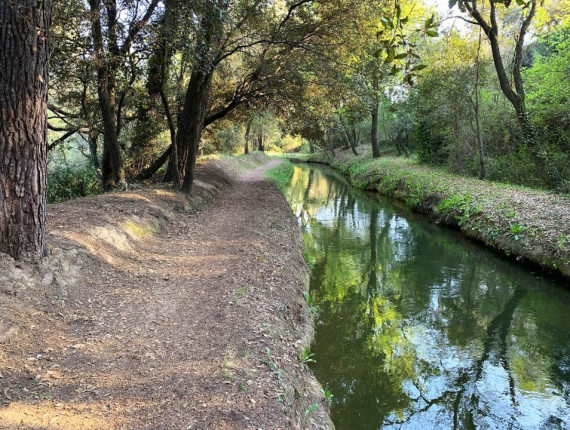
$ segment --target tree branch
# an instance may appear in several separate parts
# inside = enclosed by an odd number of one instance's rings
[[[141,29],[147,25],[155,10],[160,0],[152,0],[146,12],[141,20],[131,25],[127,36],[120,49],[121,53],[126,54],[129,50],[132,43],[134,39]]]
[[[80,128],[70,130],[62,136],[52,142],[48,145],[47,150],[49,151],[53,149],[58,145],[66,140],[74,134],[80,130]]]

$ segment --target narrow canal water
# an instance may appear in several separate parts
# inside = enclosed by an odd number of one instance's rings
[[[332,417],[338,430],[395,429],[570,429],[570,290],[559,282],[540,278],[525,268],[504,259],[462,237],[456,232],[438,226],[385,199],[353,189],[339,174],[329,169],[297,165],[287,196],[303,230],[306,259],[312,268],[310,294],[318,310],[315,342],[312,348],[317,362],[311,367],[324,388],[332,393]]]

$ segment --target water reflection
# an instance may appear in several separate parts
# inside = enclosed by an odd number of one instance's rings
[[[320,309],[314,346],[317,362],[313,369],[318,379],[334,396],[332,414],[338,429],[419,428],[498,428],[570,428],[570,350],[570,292],[551,281],[538,279],[529,272],[467,241],[454,232],[440,228],[388,202],[355,190],[332,170],[296,166],[293,181],[288,191],[288,199],[303,228],[306,258],[312,266],[311,293]]]

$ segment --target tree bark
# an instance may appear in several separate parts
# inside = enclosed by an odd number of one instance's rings
[[[124,181],[123,160],[117,134],[117,125],[115,112],[116,102],[116,58],[111,58],[113,64],[109,64],[105,51],[101,18],[101,0],[89,0],[91,15],[92,37],[94,47],[97,73],[98,99],[103,127],[103,143],[102,176],[103,188],[108,189],[115,188],[120,182]],[[108,8],[110,39],[110,50],[114,46],[116,51],[116,8]]]
[[[262,152],[264,152],[265,151],[263,137],[263,131],[261,131],[258,137],[258,150]]]
[[[490,1],[490,9],[489,22],[485,19],[474,3],[464,0],[462,4],[483,30],[487,36],[490,44],[494,63],[500,86],[503,93],[513,106],[516,112],[523,139],[529,150],[530,154],[539,174],[548,187],[556,189],[563,185],[562,176],[542,146],[535,129],[531,122],[525,104],[525,94],[521,72],[524,47],[524,39],[536,12],[538,0],[530,0],[528,14],[523,21],[516,39],[515,52],[511,74],[514,88],[505,69],[499,43],[499,29],[497,21],[496,1]]]
[[[153,48],[149,60],[146,86],[148,98],[141,100],[139,107],[138,119],[134,129],[130,155],[140,170],[147,167],[148,160],[151,156],[158,136],[163,129],[163,118],[160,112],[161,103],[165,110],[169,128],[172,136],[172,130],[169,106],[166,94],[166,85],[174,52],[173,40],[177,31],[180,22],[179,3],[175,0],[166,0],[164,4],[165,10],[158,24],[158,34],[156,39],[153,43]],[[172,156],[177,155],[173,152]],[[174,142],[175,138],[170,140]]]
[[[97,130],[91,129],[88,134],[88,142],[90,155],[90,159],[93,165],[98,172],[100,169],[100,164],[99,159],[97,153],[98,145],[97,140],[98,142],[99,133]]]
[[[16,259],[27,258],[38,261],[44,254],[45,247],[44,236],[45,226],[46,192],[47,110],[50,12],[51,0],[39,2],[32,0],[0,1],[0,252],[7,253]]]
[[[372,106],[371,115],[372,124],[371,125],[371,141],[373,156],[373,158],[380,158],[380,152],[378,142],[378,114],[379,104],[377,99],[375,99]]]
[[[192,72],[192,74],[186,94],[184,105],[178,121],[177,145],[179,152],[179,165],[184,167],[184,179],[181,187],[181,191],[190,194],[192,190],[192,184],[194,176],[194,169],[203,127],[206,108],[209,94],[212,75],[208,72],[199,69]],[[182,171],[179,166],[178,171],[171,172],[180,176],[182,175]]]
[[[139,181],[148,179],[162,167],[171,156],[172,150],[175,145],[170,145],[165,152],[146,169],[139,173],[134,179],[135,181]]]
[[[249,148],[248,146],[250,135],[251,121],[248,121],[246,127],[245,137],[245,141],[244,154],[249,154]]]
[[[356,149],[358,142],[358,134],[355,127],[349,128],[341,116],[339,117],[343,131],[344,129],[346,140],[354,155],[358,156],[358,153]],[[348,147],[345,148],[348,149]]]
[[[479,168],[480,172],[479,177],[482,180],[486,178],[486,168],[484,146],[482,130],[480,123],[480,98],[479,94],[480,78],[480,61],[481,39],[481,31],[479,31],[478,47],[477,51],[476,64],[475,87],[475,94],[474,111],[476,130],[479,158]]]

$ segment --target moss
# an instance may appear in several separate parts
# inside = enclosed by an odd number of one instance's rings
[[[133,238],[141,239],[150,237],[157,232],[159,228],[157,222],[153,221],[148,222],[144,223],[137,223],[131,220],[126,220],[120,224],[122,229]]]

